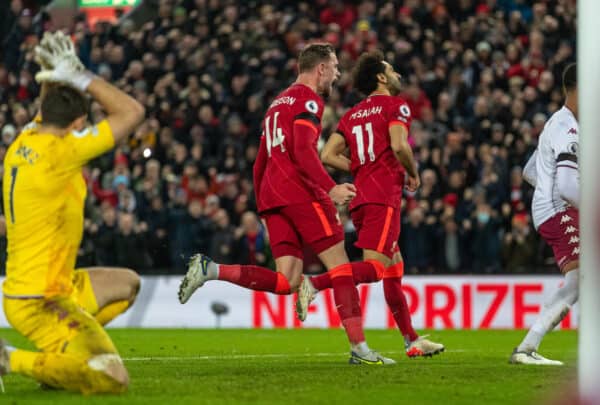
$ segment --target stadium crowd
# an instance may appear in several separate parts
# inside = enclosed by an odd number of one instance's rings
[[[157,18],[137,28],[126,18],[117,25],[102,22],[89,27],[84,14],[78,16],[71,32],[83,62],[89,69],[126,90],[146,106],[147,119],[116,152],[91,162],[84,174],[89,185],[85,229],[78,265],[120,265],[144,271],[183,272],[188,257],[199,250],[207,253],[220,263],[271,263],[267,236],[255,212],[251,170],[257,151],[262,116],[273,97],[293,80],[297,53],[308,41],[325,40],[337,47],[342,75],[322,117],[325,140],[344,111],[361,97],[351,89],[350,74],[354,61],[363,51],[379,48],[403,76],[406,98],[413,113],[411,137],[423,184],[414,196],[406,193],[400,246],[409,273],[523,273],[553,269],[552,254],[533,230],[529,210],[533,190],[523,182],[521,168],[532,152],[548,116],[562,106],[560,71],[575,58],[575,0],[513,0],[297,1],[160,0]],[[0,159],[20,129],[35,116],[39,89],[33,78],[37,69],[31,51],[45,30],[53,29],[52,20],[25,7],[22,0],[12,0],[0,28]],[[350,246],[355,234],[346,212],[341,212],[352,258],[360,253]],[[92,122],[98,122],[104,115],[97,104],[90,105]],[[321,271],[315,257],[307,262],[307,271]],[[336,181],[348,180],[347,175],[334,173]],[[6,232],[0,221],[0,235]]]

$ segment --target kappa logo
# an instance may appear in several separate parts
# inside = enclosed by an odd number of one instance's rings
[[[573,218],[568,215],[564,215],[561,217],[561,221],[560,223],[561,225],[565,223],[570,222],[572,219]]]
[[[580,242],[578,241],[580,241],[578,236],[571,236],[569,241],[568,244],[575,244]]]
[[[565,234],[575,233],[578,230],[573,226],[568,226],[565,231]]]
[[[574,128],[570,128],[568,132],[568,134],[576,134],[578,133],[576,129]]]
[[[571,254],[572,256],[577,255],[581,254],[580,253],[580,249],[579,246],[574,248]]]

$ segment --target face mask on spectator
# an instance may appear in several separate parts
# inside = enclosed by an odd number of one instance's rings
[[[124,175],[116,175],[113,181],[113,186],[115,189],[118,188],[119,185],[124,185],[126,189],[127,188],[129,184],[129,179]]]
[[[486,224],[489,220],[490,219],[490,215],[488,213],[484,212],[479,212],[477,215],[477,217],[478,221],[482,224]]]

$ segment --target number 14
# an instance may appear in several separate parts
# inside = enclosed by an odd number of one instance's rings
[[[364,142],[363,129],[361,125],[357,125],[352,128],[352,132],[356,137],[357,148],[359,160],[361,165],[365,164],[366,160]],[[373,162],[375,160],[374,145],[373,146],[374,138],[372,125],[371,121],[365,124],[365,128],[368,135],[368,143],[367,150],[369,157],[370,162]]]

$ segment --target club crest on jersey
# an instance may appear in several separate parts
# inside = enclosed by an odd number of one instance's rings
[[[308,111],[314,114],[316,114],[318,111],[318,106],[317,102],[313,100],[310,100],[306,102],[305,106]]]
[[[401,114],[406,117],[410,116],[411,112],[410,109],[407,105],[403,104],[399,107],[399,109]]]
[[[567,149],[571,154],[578,155],[578,143],[576,142],[571,142],[567,147]]]
[[[34,164],[37,160],[39,158],[39,154],[34,150],[29,147],[25,146],[21,146],[16,150],[16,155],[20,156],[30,164]]]

